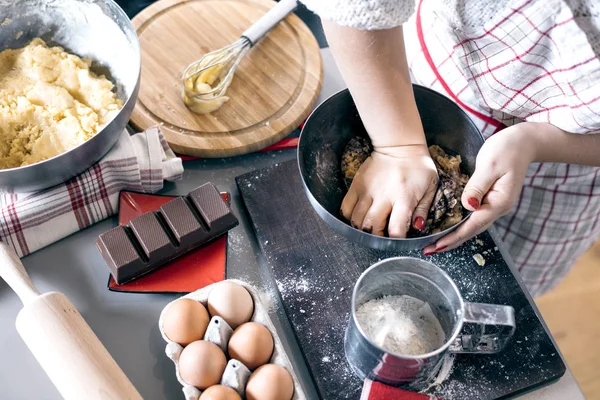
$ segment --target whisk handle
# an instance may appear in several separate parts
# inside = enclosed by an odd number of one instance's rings
[[[280,0],[277,4],[264,15],[255,23],[244,32],[241,36],[246,38],[250,41],[252,46],[258,42],[262,37],[289,14],[297,8],[297,0]]]

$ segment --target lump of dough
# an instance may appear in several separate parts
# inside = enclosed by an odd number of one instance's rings
[[[356,136],[351,139],[346,146],[342,155],[341,168],[342,173],[347,188],[349,188],[358,170],[362,164],[370,155],[373,150],[370,142],[367,138],[360,136]]]

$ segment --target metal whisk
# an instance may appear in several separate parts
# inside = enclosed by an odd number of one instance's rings
[[[187,104],[191,101],[197,104],[202,102],[211,103],[206,109],[216,109],[226,101],[225,93],[233,78],[236,69],[248,50],[253,46],[269,31],[297,7],[297,0],[282,0],[245,31],[237,41],[223,48],[208,53],[198,60],[187,67],[182,77],[184,92],[184,100]]]

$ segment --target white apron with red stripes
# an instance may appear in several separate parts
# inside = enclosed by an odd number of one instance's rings
[[[467,28],[452,26],[448,19],[438,15],[430,0],[425,0],[417,6],[417,11],[404,27],[406,46],[414,82],[431,88],[453,99],[468,113],[487,139],[504,126],[526,121],[550,123],[568,132],[585,134],[600,132],[600,60],[580,26],[588,21],[572,13],[562,0],[524,1],[517,7],[507,7],[481,27]],[[497,221],[496,226],[531,293],[537,297],[555,286],[566,274],[577,260],[600,236],[600,168],[574,165],[544,163],[530,165],[521,194],[510,214]]]

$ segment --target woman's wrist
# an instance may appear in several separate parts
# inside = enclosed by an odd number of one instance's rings
[[[520,134],[526,137],[528,143],[534,143],[534,157],[532,162],[571,162],[572,160],[565,159],[565,154],[569,153],[569,145],[572,139],[576,141],[579,135],[571,134],[565,132],[553,125],[547,123],[529,122],[525,122],[514,126],[519,127]]]
[[[539,157],[540,150],[540,128],[534,123],[528,122],[524,122],[509,127],[497,133],[497,135],[507,136],[512,143],[510,146],[514,148],[514,151],[518,152],[521,157],[530,163],[537,162]]]
[[[430,157],[430,153],[426,144],[416,143],[414,144],[410,144],[391,146],[386,146],[380,147],[374,146],[374,152],[384,155],[396,158],[403,158],[420,157],[425,156]]]
[[[566,132],[555,126],[547,123],[529,122],[525,122],[509,127],[497,134],[501,134],[506,131],[513,133],[518,141],[516,145],[515,150],[531,158],[531,162],[541,162],[564,163],[593,166],[600,166],[600,134],[592,134],[586,135],[570,133]]]

